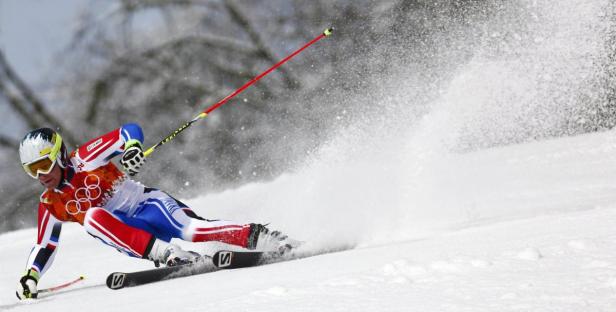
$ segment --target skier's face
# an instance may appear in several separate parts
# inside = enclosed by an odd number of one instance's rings
[[[39,174],[39,175],[38,179],[40,183],[48,189],[52,189],[56,188],[59,184],[61,179],[61,171],[60,167],[56,164],[55,164],[52,170],[47,174]]]

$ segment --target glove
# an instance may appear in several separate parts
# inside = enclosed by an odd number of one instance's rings
[[[39,278],[39,273],[34,270],[30,269],[26,271],[25,275],[21,277],[20,281],[19,281],[16,293],[17,297],[21,300],[31,298],[36,299],[38,294],[37,285]]]
[[[137,140],[131,140],[125,144],[125,151],[122,156],[120,162],[126,172],[131,176],[136,175],[139,171],[140,167],[144,164],[146,159],[144,154],[142,150],[141,143]]]

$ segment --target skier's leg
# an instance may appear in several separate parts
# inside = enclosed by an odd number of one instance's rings
[[[216,241],[236,245],[242,247],[248,247],[248,243],[251,230],[251,225],[229,221],[219,220],[207,220],[198,216],[184,204],[165,193],[158,190],[150,190],[145,194],[149,197],[144,200],[131,216],[122,215],[121,213],[113,212],[126,223],[141,228],[146,229],[151,232],[158,238],[168,241],[172,238],[178,238],[188,241],[197,242]]]
[[[186,225],[182,233],[183,239],[196,242],[209,241],[218,241],[243,247],[251,250],[272,251],[283,253],[293,248],[297,247],[302,243],[292,239],[278,231],[272,231],[262,224],[249,223],[251,224],[239,224],[231,221],[215,220],[207,220],[197,215],[184,204],[176,200],[179,205],[183,206],[183,209],[175,211],[174,217],[182,223]]]
[[[102,208],[95,207],[88,210],[85,216],[84,223],[84,227],[88,233],[103,242],[132,257],[147,258],[155,239],[153,235],[141,229],[129,226],[109,212]]]
[[[95,207],[88,210],[84,220],[84,227],[88,233],[105,243],[130,256],[152,260],[156,263],[163,263],[169,266],[192,262],[198,255],[183,250],[178,246],[157,238],[151,233],[147,227],[141,227],[127,224],[117,215],[115,215],[102,208]],[[137,225],[143,225],[145,224],[136,222]]]
[[[147,197],[140,205],[131,216],[117,214],[125,223],[150,231],[158,238],[168,241],[172,238],[179,238],[187,241],[198,242],[216,241],[251,249],[275,251],[283,252],[299,245],[298,241],[292,240],[278,231],[271,231],[262,224],[245,224],[223,220],[208,220],[198,216],[184,204],[165,193],[154,189],[148,189],[146,193]]]
[[[182,238],[191,241],[196,242],[217,241],[242,247],[247,248],[249,244],[249,238],[251,231],[251,224],[240,224],[235,222],[222,220],[207,220],[200,218],[192,218],[188,215],[195,214],[191,210],[186,209],[176,213],[176,218],[182,220],[186,226],[182,233]]]
[[[188,218],[185,229],[182,233],[186,240],[199,241],[218,241],[243,247],[252,250],[285,252],[300,245],[300,242],[292,239],[278,231],[272,231],[262,224],[239,224],[228,221],[214,220],[208,220],[198,217],[189,217],[195,213],[188,209],[184,209],[182,214],[178,213],[177,219],[182,220]]]

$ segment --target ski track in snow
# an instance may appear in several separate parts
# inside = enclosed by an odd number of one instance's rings
[[[457,191],[458,203],[424,218],[420,222],[434,220],[450,211],[463,210],[443,223],[433,222],[435,231],[415,235],[412,222],[390,231],[381,231],[380,227],[362,229],[364,238],[355,249],[260,267],[212,273],[115,291],[105,288],[104,281],[107,273],[151,268],[149,261],[130,259],[93,240],[78,225],[67,225],[63,230],[60,248],[54,265],[41,282],[40,287],[46,288],[84,274],[87,280],[71,288],[36,300],[17,302],[14,292],[30,247],[36,236],[33,228],[0,235],[3,256],[0,261],[0,311],[62,311],[69,309],[95,311],[174,310],[183,311],[611,311],[616,304],[616,196],[613,132],[608,132],[499,148],[456,156],[447,162],[460,180],[440,184],[445,191]],[[262,214],[287,232],[304,240],[309,234],[317,237],[316,243],[309,240],[306,247],[316,250],[344,242],[324,243],[328,238],[306,220],[292,221],[310,213],[307,206],[298,201],[294,212],[275,207],[288,194],[276,187],[294,180],[287,176],[269,183],[254,185],[189,201],[200,213],[231,218],[254,218]],[[338,233],[347,238],[358,228],[339,219]],[[200,251],[210,251],[220,247],[215,244],[188,245]],[[316,222],[327,216],[322,210],[314,209]],[[259,205],[255,211],[240,207],[246,202]],[[270,189],[266,200],[258,195]],[[287,215],[276,217],[279,211],[288,211]],[[234,204],[243,209],[232,210]]]

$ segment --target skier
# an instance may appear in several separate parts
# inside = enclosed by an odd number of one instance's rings
[[[36,179],[46,188],[40,197],[38,212],[38,238],[28,258],[26,270],[19,282],[16,294],[19,299],[37,298],[37,283],[52,263],[58,246],[62,222],[79,222],[90,235],[132,257],[147,259],[170,266],[193,262],[199,257],[196,253],[184,250],[169,241],[173,238],[194,242],[218,241],[253,250],[275,251],[283,253],[295,246],[296,242],[277,231],[271,231],[262,224],[239,224],[231,221],[209,220],[200,217],[186,205],[160,190],[143,186],[129,178],[110,161],[113,157],[122,154],[120,162],[124,169],[131,177],[137,173],[146,160],[142,150],[143,134],[140,125],[130,123],[88,142],[74,151],[69,155],[60,135],[52,129],[40,128],[27,133],[20,143],[19,152],[22,165],[27,174]]]

